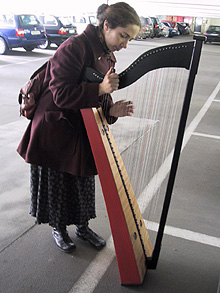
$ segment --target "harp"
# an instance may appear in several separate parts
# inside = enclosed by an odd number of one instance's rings
[[[131,85],[148,72],[161,68],[174,67],[186,69],[188,77],[177,130],[174,149],[172,156],[170,169],[166,186],[164,200],[154,247],[152,244],[130,180],[121,156],[107,122],[102,112],[102,109],[82,109],[81,112],[90,142],[101,184],[105,201],[112,233],[120,276],[122,285],[137,284],[141,284],[148,269],[156,269],[159,257],[163,235],[169,208],[180,155],[193,88],[195,77],[197,73],[204,38],[199,36],[195,36],[193,41],[160,47],[147,51],[138,58],[125,70],[119,74],[119,90]],[[87,79],[92,82],[101,82],[104,76],[90,68],[86,68],[86,75]]]

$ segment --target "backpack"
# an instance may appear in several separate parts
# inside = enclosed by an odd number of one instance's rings
[[[39,69],[38,69],[33,73],[29,80],[24,84],[20,90],[19,96],[18,97],[18,101],[20,105],[20,116],[23,116],[30,120],[32,119],[41,95],[48,85],[44,85],[44,79],[48,62],[47,60]],[[86,49],[84,43],[79,37],[78,40],[85,55],[85,53]],[[85,70],[83,74],[83,78],[87,79],[87,71]],[[90,51],[90,55],[93,56],[90,47],[86,48]],[[83,34],[82,36],[81,34],[81,38],[86,39]],[[88,61],[87,59],[85,64],[89,63],[90,58]]]
[[[23,116],[30,120],[32,119],[37,106],[38,101],[42,92],[43,92],[43,83],[45,75],[47,65],[48,61],[45,63],[33,73],[29,80],[21,87],[18,98],[18,101],[20,105],[20,116]]]

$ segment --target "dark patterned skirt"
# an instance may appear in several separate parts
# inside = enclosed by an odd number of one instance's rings
[[[43,223],[49,223],[49,225],[58,229],[61,229],[68,225],[76,224],[80,225],[85,223],[91,219],[96,217],[95,208],[95,180],[94,176],[80,177],[48,168],[44,168],[36,165],[31,165],[31,201],[30,214],[36,218],[36,223],[40,224]]]

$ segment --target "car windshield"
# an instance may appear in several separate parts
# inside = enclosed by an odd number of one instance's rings
[[[69,18],[67,17],[59,17],[59,21],[60,20],[62,24],[66,26],[67,25],[71,25],[72,24]]]
[[[210,26],[208,30],[210,32],[220,32],[220,26]]]
[[[19,15],[18,17],[20,25],[23,26],[28,26],[26,27],[31,26],[40,25],[40,22],[35,15]]]

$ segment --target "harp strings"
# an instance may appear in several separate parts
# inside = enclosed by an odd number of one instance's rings
[[[130,117],[119,118],[117,122],[110,127],[122,157],[125,167],[127,171],[136,196],[138,197],[154,175],[155,175],[169,153],[174,146],[176,135],[184,93],[183,84],[184,69],[168,68],[158,69],[148,73],[133,84],[121,90],[114,92],[112,95],[114,102],[121,99],[132,100],[135,106],[134,115]],[[148,208],[148,213],[145,217],[148,221],[157,213],[158,205],[158,201],[161,197],[160,194],[164,196],[165,192],[158,188]]]
[[[184,99],[181,99],[181,86],[182,82],[183,74],[181,74],[182,70],[176,69],[169,69],[168,75],[169,77],[168,79],[165,75],[167,92],[164,91],[160,93],[158,97],[160,98],[162,93],[163,103],[163,111],[159,114],[160,124],[158,131],[158,136],[154,152],[155,156],[153,169],[155,174],[159,175],[157,172],[160,167],[163,163],[174,146],[175,142],[177,128],[179,120],[181,109],[181,101]],[[156,191],[152,201],[151,200],[148,216],[149,219],[153,215],[155,215],[158,208],[158,203],[159,199],[164,198],[165,193],[165,189],[157,188],[157,191]],[[158,186],[157,182],[155,180],[155,186]]]

